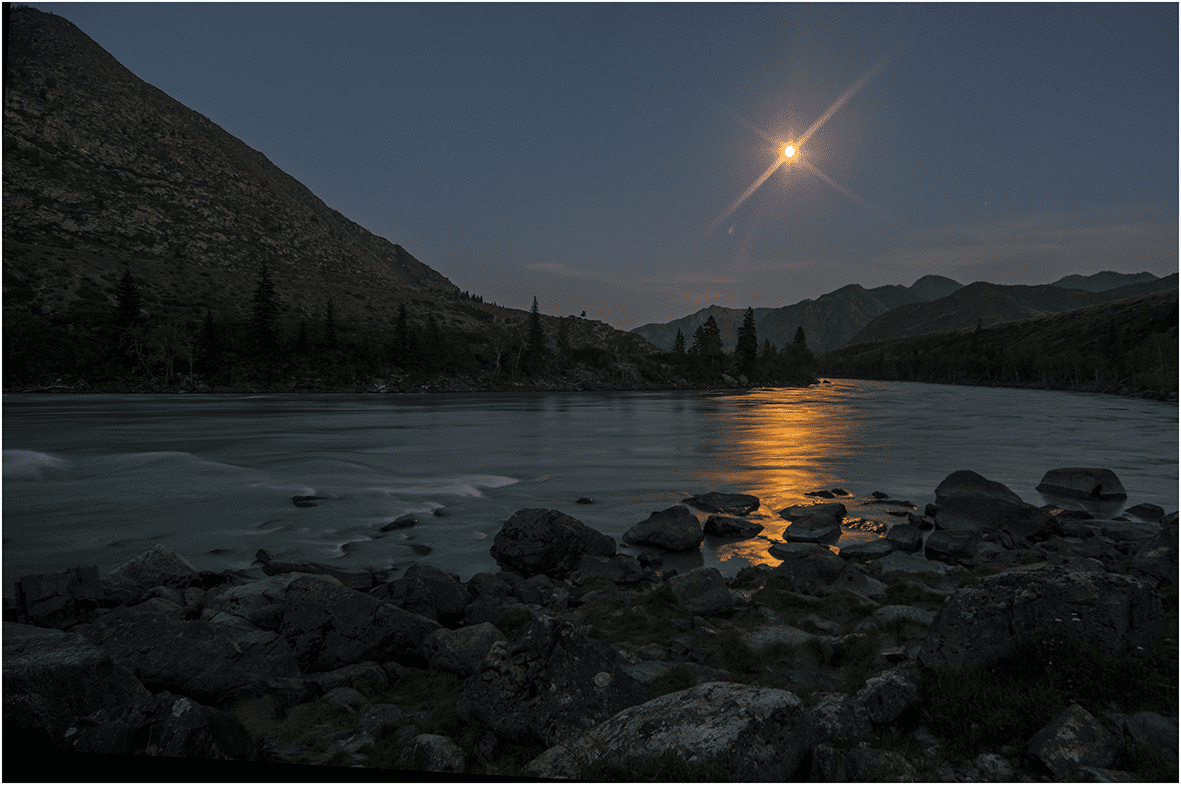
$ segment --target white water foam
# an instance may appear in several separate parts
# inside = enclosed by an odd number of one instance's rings
[[[3,480],[38,480],[58,474],[69,468],[71,464],[68,460],[48,454],[29,450],[13,449],[3,449]]]

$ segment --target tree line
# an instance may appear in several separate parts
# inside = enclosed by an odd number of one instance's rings
[[[708,384],[717,383],[725,374],[741,384],[744,380],[751,385],[800,385],[813,383],[818,363],[807,346],[805,331],[799,326],[792,342],[779,349],[766,339],[760,346],[753,309],[748,308],[737,331],[735,352],[728,353],[723,350],[724,341],[715,318],[711,315],[694,330],[691,344],[687,344],[682,330],[678,329],[672,351],[663,355],[663,359],[691,381]]]

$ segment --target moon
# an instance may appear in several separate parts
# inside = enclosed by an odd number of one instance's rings
[[[787,145],[784,149],[784,158],[792,158],[796,153],[796,147],[792,145]]]

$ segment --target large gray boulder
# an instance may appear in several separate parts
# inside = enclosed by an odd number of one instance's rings
[[[970,470],[959,470],[947,476],[936,488],[936,505],[941,507],[950,498],[957,495],[967,495],[992,498],[1013,503],[1021,503],[1022,499],[1004,484],[986,479],[982,475]]]
[[[119,607],[76,629],[91,642],[104,648],[115,661],[136,675],[140,681],[154,692],[166,690],[212,705],[222,704],[236,691],[250,688],[263,693],[269,680],[298,676],[299,670],[294,653],[284,640],[275,633],[255,628],[238,616],[236,624],[197,620],[185,621],[169,611],[163,601],[152,600],[133,607]]]
[[[821,542],[839,537],[841,531],[839,521],[834,517],[825,513],[814,513],[800,516],[796,518],[785,528],[783,536],[786,540],[800,542]]]
[[[1114,762],[1118,751],[1117,739],[1097,719],[1078,704],[1072,704],[1032,737],[1028,745],[1028,753],[1042,762],[1059,779],[1077,779],[1080,766],[1107,768]]]
[[[434,631],[424,640],[422,651],[424,657],[431,668],[452,673],[465,678],[476,670],[495,642],[507,640],[506,636],[490,622],[484,622],[475,625],[454,630],[444,628]]]
[[[1098,468],[1089,468],[1071,467],[1055,469],[1046,472],[1036,490],[1046,494],[1076,498],[1102,500],[1113,499],[1127,499],[1127,493],[1118,478],[1111,470]]]
[[[22,575],[15,586],[18,621],[44,627],[67,628],[78,622],[90,620],[103,597],[103,588],[96,566],[84,567],[78,566],[59,573]]]
[[[194,566],[181,556],[163,544],[157,544],[143,554],[130,560],[106,575],[102,580],[105,591],[110,600],[125,604],[134,603],[144,596],[147,591],[157,586],[183,586],[198,573]]]
[[[427,635],[439,628],[439,623],[391,605],[367,594],[348,589],[331,577],[303,575],[290,584],[284,598],[281,633],[293,649],[302,671],[329,671],[346,665],[369,660],[392,660],[407,664],[419,663],[420,648]]]
[[[941,606],[922,645],[919,657],[924,666],[959,668],[993,657],[1011,654],[1022,641],[1036,642],[1050,638],[1095,646],[1112,656],[1122,656],[1159,646],[1166,625],[1160,602],[1149,584],[1133,577],[1105,572],[1075,571],[1056,566],[1046,566],[1035,569],[1014,570],[983,578],[977,584],[955,591]]]
[[[508,741],[520,744],[551,744],[573,738],[624,708],[649,700],[651,693],[623,670],[620,657],[608,644],[585,637],[570,624],[545,616],[535,619],[508,642],[495,641],[475,672],[465,681],[455,709],[461,721],[475,723]]]
[[[728,682],[712,682],[670,694],[621,711],[586,733],[555,746],[528,764],[523,773],[530,777],[576,779],[585,778],[587,770],[602,772],[601,778],[631,779],[631,774],[644,763],[672,760],[687,762],[696,768],[722,770],[722,779],[787,781],[794,779],[811,746],[801,699],[787,691]]]
[[[653,512],[647,519],[634,525],[623,534],[623,541],[632,544],[652,544],[671,550],[689,550],[697,548],[704,540],[702,526],[693,513],[681,504],[661,511]]]
[[[416,563],[406,569],[405,578],[421,580],[430,595],[432,606],[437,617],[445,620],[462,618],[464,608],[474,600],[470,593],[460,581],[457,575],[426,564]]]
[[[188,698],[164,692],[141,705],[104,708],[72,726],[69,732],[69,749],[74,752],[108,754],[139,755],[222,760],[248,760],[253,758],[254,746],[252,739],[239,719],[233,714],[203,705]]]
[[[678,601],[690,614],[700,616],[726,616],[732,612],[734,605],[727,583],[719,570],[713,567],[701,567],[673,577],[668,581],[671,590]]]
[[[497,534],[490,552],[493,557],[502,568],[515,571],[527,576],[543,574],[562,579],[577,567],[581,555],[610,556],[616,552],[614,539],[591,528],[572,517],[556,510],[536,509],[523,509],[513,514]]]
[[[219,613],[225,613],[240,617],[258,628],[277,632],[281,626],[284,597],[290,583],[300,577],[301,573],[286,573],[239,584],[226,584],[209,590],[204,597],[201,615],[202,620],[210,620]]]
[[[5,745],[27,749],[42,749],[48,746],[65,747],[65,732],[76,718],[89,715],[105,707],[116,708],[138,704],[150,699],[151,694],[130,671],[115,662],[107,652],[77,634],[9,622],[3,622],[3,722]]]
[[[754,495],[717,492],[715,491],[685,499],[683,503],[693,506],[708,512],[742,516],[747,515],[756,510],[760,505],[760,500]]]

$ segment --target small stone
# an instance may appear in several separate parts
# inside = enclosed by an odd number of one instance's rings
[[[419,523],[417,517],[412,514],[406,514],[380,527],[380,531],[385,532],[401,529],[409,528],[415,526]]]
[[[588,497],[581,497],[576,500],[577,504],[585,505],[589,505],[594,503],[592,498]]]

